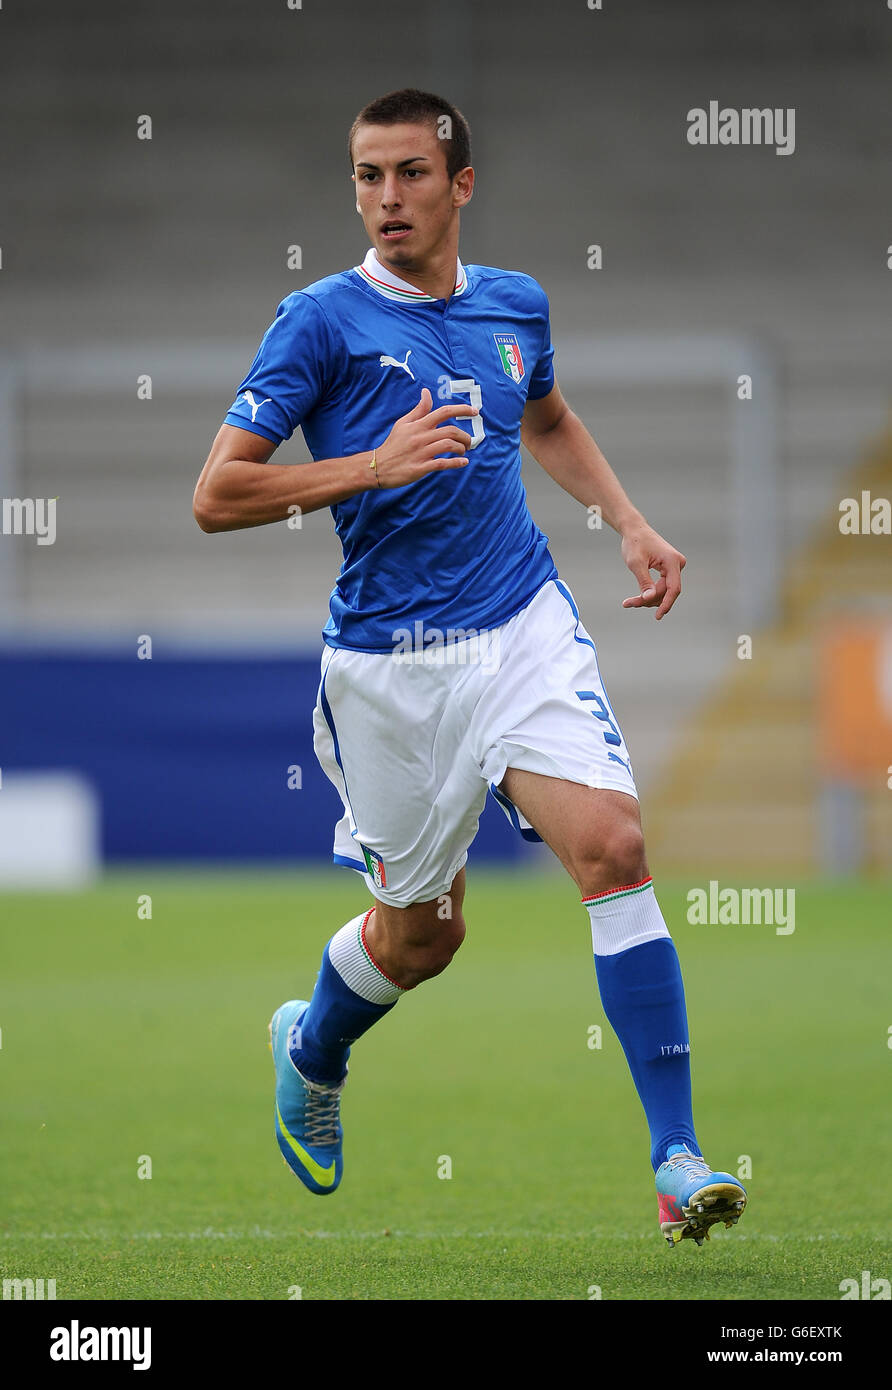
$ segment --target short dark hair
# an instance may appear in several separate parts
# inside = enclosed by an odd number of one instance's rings
[[[353,142],[359,126],[363,124],[386,125],[408,123],[432,125],[439,134],[441,117],[448,117],[451,136],[442,138],[445,150],[447,172],[450,179],[471,163],[470,129],[462,113],[450,103],[437,95],[414,88],[405,88],[391,92],[368,103],[357,115],[350,130],[348,144],[348,154],[353,168]]]

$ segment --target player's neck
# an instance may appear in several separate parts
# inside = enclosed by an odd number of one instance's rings
[[[379,263],[397,277],[437,299],[449,300],[455,288],[458,258],[457,253],[457,246],[452,245],[436,253],[422,266],[407,267],[390,261],[376,247],[374,253]]]

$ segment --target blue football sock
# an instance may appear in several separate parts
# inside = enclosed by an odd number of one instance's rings
[[[595,957],[598,984],[605,1013],[622,1046],[647,1119],[651,1140],[651,1161],[655,1172],[666,1159],[670,1145],[686,1144],[695,1154],[700,1154],[692,1119],[689,1043],[683,984],[676,948],[667,935],[632,947],[616,954]]]
[[[326,946],[312,998],[289,1049],[293,1063],[306,1079],[322,1084],[338,1084],[346,1074],[350,1046],[394,1006],[404,990],[385,976],[372,957],[365,940],[365,927],[373,909],[369,909],[341,928]]]

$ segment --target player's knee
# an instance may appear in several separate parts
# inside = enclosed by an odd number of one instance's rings
[[[589,840],[582,846],[577,860],[576,877],[583,894],[597,893],[616,887],[638,882],[647,875],[647,868],[643,834],[637,821],[630,818],[614,822],[594,840]]]
[[[428,931],[402,943],[400,951],[402,970],[400,982],[411,981],[411,986],[434,977],[447,968],[464,939],[467,927],[460,911],[447,920],[438,920]]]

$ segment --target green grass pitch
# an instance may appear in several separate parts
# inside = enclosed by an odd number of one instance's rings
[[[93,892],[0,896],[3,937],[0,996],[2,1112],[0,1272],[4,1278],[55,1278],[58,1299],[555,1299],[656,1300],[839,1299],[842,1279],[892,1276],[889,1242],[890,941],[888,884],[799,885],[794,934],[778,936],[771,926],[697,926],[686,923],[686,884],[656,884],[683,964],[691,1025],[695,1123],[708,1161],[736,1172],[742,1154],[751,1158],[750,1206],[737,1228],[670,1251],[659,1234],[646,1127],[619,1045],[603,1017],[596,988],[588,918],[568,877],[478,870],[471,860],[465,909],[469,936],[448,972],[414,992],[354,1048],[344,1102],[345,1176],[335,1195],[312,1197],[284,1167],[273,1137],[273,1071],[267,1045],[267,1020],[280,1001],[311,991],[324,940],[368,902],[361,882],[345,871],[186,874],[148,869],[111,875]],[[142,894],[151,895],[151,920],[137,916]],[[601,1049],[588,1046],[593,1024],[604,1028]]]

